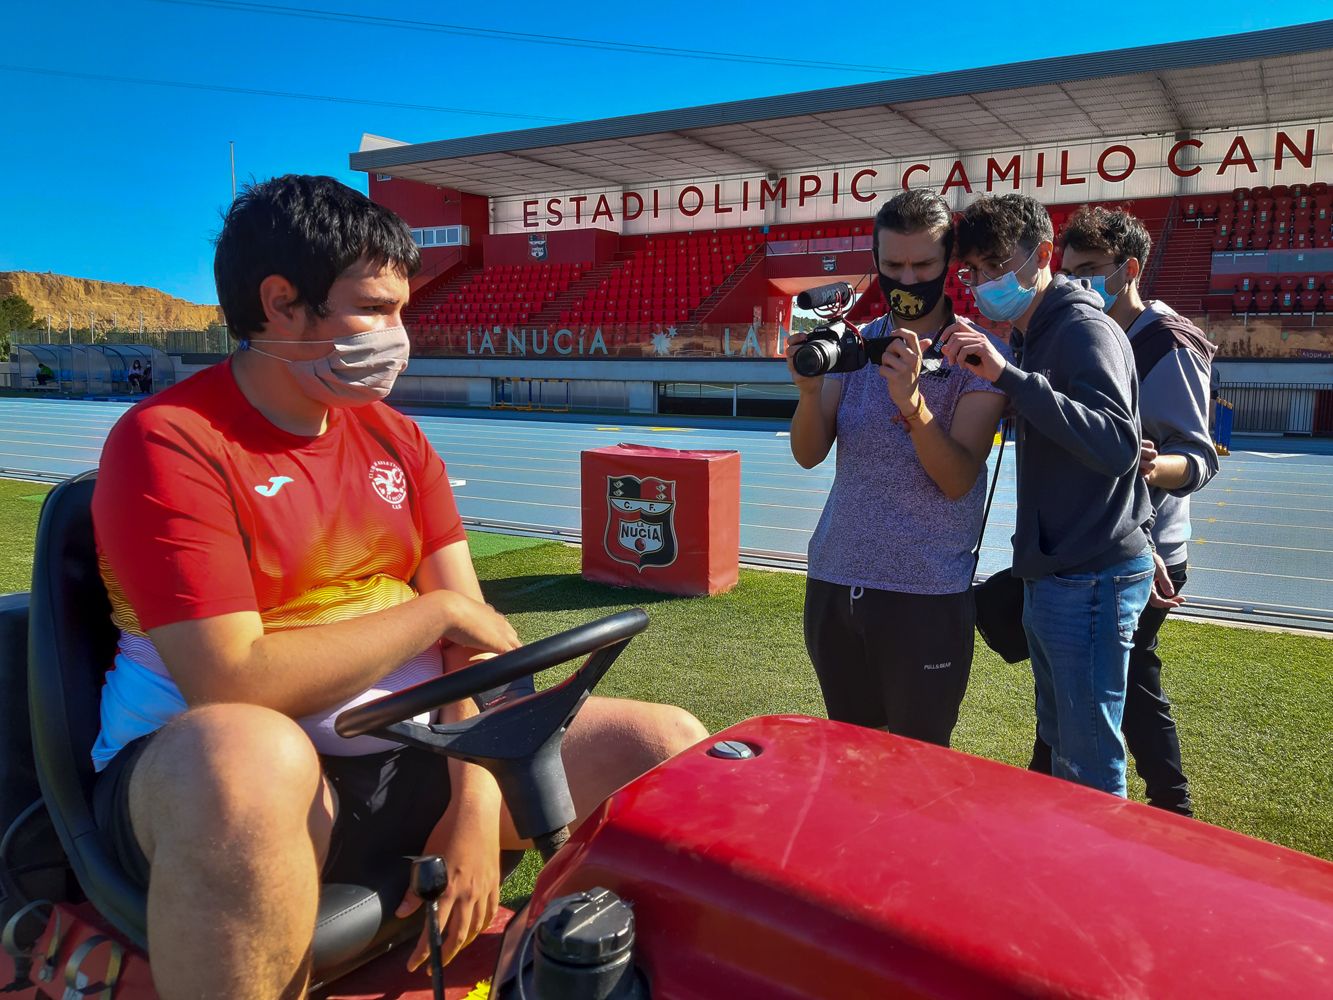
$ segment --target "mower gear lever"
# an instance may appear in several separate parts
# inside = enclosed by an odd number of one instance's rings
[[[444,1000],[442,948],[442,934],[438,920],[439,900],[448,887],[447,867],[439,855],[428,855],[412,859],[410,888],[412,892],[425,903],[429,948],[429,959],[434,1000]]]

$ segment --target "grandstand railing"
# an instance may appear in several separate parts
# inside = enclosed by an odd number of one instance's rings
[[[767,255],[776,256],[821,253],[839,253],[860,250],[872,250],[872,237],[868,235],[790,240],[774,240],[765,244]]]
[[[1156,245],[1152,249],[1149,262],[1140,285],[1150,296],[1154,289],[1173,232],[1181,216],[1177,199],[1173,199],[1166,216]]]
[[[1305,435],[1333,435],[1333,383],[1313,383],[1280,385],[1268,383],[1223,383],[1219,388],[1220,397],[1232,404],[1234,411],[1233,432],[1238,433],[1267,433]]]

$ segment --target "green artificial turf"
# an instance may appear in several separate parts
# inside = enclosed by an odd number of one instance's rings
[[[581,579],[579,549],[561,544],[471,532],[469,540],[487,599],[509,616],[526,642],[628,607],[645,606],[652,618],[651,628],[632,643],[600,685],[597,693],[680,704],[714,731],[754,715],[795,712],[822,716],[822,702],[801,638],[803,575],[743,569],[734,591],[714,598],[679,598],[594,584]],[[1333,640],[1171,619],[1161,631],[1166,687],[1173,702],[1198,815],[1202,820],[1333,860]],[[1007,665],[978,642],[972,677],[955,738],[956,748],[1021,766],[1027,762],[1033,731],[1032,678],[1027,664]],[[0,480],[0,592],[27,589],[36,522],[45,486]],[[505,888],[511,902],[529,891],[536,867],[531,857]],[[1141,798],[1143,786],[1131,777],[1131,794]]]

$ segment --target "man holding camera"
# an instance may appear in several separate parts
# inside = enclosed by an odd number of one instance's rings
[[[810,545],[804,621],[806,644],[820,683],[829,717],[948,746],[970,673],[973,647],[972,550],[981,528],[985,483],[983,471],[1005,399],[983,379],[930,357],[932,344],[954,318],[943,290],[954,238],[950,208],[937,194],[911,190],[887,201],[876,216],[872,246],[879,280],[891,312],[865,327],[865,355],[882,355],[882,363],[830,374],[802,375],[793,360],[807,336],[793,336],[787,362],[800,395],[789,438],[794,457],[805,469],[819,465],[838,441],[834,483]]]
[[[1190,536],[1190,494],[1204,487],[1218,471],[1218,458],[1209,433],[1210,363],[1215,350],[1201,330],[1160,301],[1143,302],[1138,283],[1151,251],[1151,238],[1141,221],[1124,211],[1084,208],[1070,219],[1061,235],[1063,274],[1088,281],[1103,301],[1107,313],[1128,335],[1138,372],[1143,433],[1139,471],[1145,479],[1154,508],[1153,541],[1177,595],[1187,579],[1187,542]],[[1193,815],[1187,777],[1184,773],[1176,725],[1161,683],[1162,662],[1158,655],[1158,633],[1170,610],[1184,601],[1177,596],[1165,601],[1152,600],[1139,618],[1129,659],[1122,734],[1146,787],[1149,804],[1185,815]],[[1050,772],[1050,749],[1038,739],[1032,766]]]
[[[960,321],[945,332],[944,355],[1005,391],[1017,416],[1017,506],[1013,573],[1024,581],[1024,619],[1037,691],[1038,732],[1054,750],[1053,774],[1124,797],[1125,751],[1121,733],[1128,659],[1135,627],[1153,589],[1154,563],[1148,532],[1153,518],[1147,487],[1139,471],[1141,433],[1134,361],[1126,335],[1103,313],[1103,299],[1084,282],[1052,276],[1053,228],[1044,206],[1028,196],[982,196],[967,209],[958,226],[960,278],[972,288],[979,308],[988,319],[1012,324],[1019,365],[1009,363],[978,328]],[[1159,583],[1167,593],[1171,586],[1163,571]]]

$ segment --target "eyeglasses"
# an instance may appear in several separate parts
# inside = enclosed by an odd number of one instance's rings
[[[1026,265],[1035,253],[1035,247],[1025,260],[1015,268],[1010,268],[1010,263],[1017,255],[1017,251],[1002,261],[999,266],[999,273],[992,275],[983,268],[961,267],[956,273],[958,280],[967,288],[975,288],[977,285],[996,280],[1011,271],[1015,271]]]

